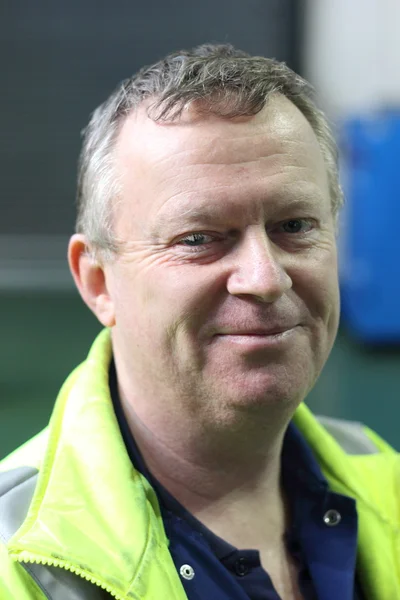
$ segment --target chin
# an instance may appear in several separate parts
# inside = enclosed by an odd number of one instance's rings
[[[303,399],[306,395],[308,390],[304,381],[285,380],[276,376],[263,374],[257,376],[247,377],[248,381],[244,377],[229,381],[223,388],[219,387],[218,397],[223,397],[232,406],[236,406],[243,409],[247,408],[268,409],[272,407],[281,407],[283,411],[291,407],[295,408]]]

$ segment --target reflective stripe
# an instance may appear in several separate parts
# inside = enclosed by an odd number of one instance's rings
[[[37,469],[30,467],[20,467],[12,470],[0,473],[0,537],[7,543],[22,524],[27,514],[33,495],[36,485],[38,473]]]
[[[110,600],[111,597],[109,593],[79,576],[61,567],[55,567],[38,564],[22,564],[39,586],[48,600]]]
[[[0,473],[0,539],[6,544],[21,526],[27,515],[37,482],[38,471],[30,467],[21,467],[12,470]],[[30,563],[20,563],[36,582],[48,600],[103,600],[111,598],[108,593],[79,576],[62,568]]]
[[[366,455],[380,453],[377,447],[364,431],[362,423],[349,421],[323,416],[316,416],[317,419],[347,454],[352,455]]]

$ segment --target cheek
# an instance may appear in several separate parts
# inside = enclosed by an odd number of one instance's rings
[[[294,282],[294,291],[301,297],[309,312],[313,318],[324,323],[330,328],[336,329],[338,321],[340,309],[340,302],[336,252],[328,253],[319,260],[312,261],[307,267],[300,270],[293,274],[292,278]]]
[[[120,269],[116,278],[118,282],[114,289],[114,294],[117,322],[130,330],[134,336],[135,331],[140,331],[159,339],[163,337],[169,338],[177,328],[181,328],[194,315],[197,307],[203,303],[199,297],[202,287],[199,277],[182,269],[173,269],[163,265],[158,268],[133,270],[132,265],[128,268]]]
[[[297,289],[294,285],[293,290],[299,299],[303,309],[308,337],[308,347],[316,367],[316,373],[322,368],[329,356],[335,340],[339,323],[340,306],[337,270],[334,261],[329,261],[329,269],[327,264],[322,265],[320,262],[311,268],[304,271],[297,277]]]
[[[171,350],[177,347],[181,349],[197,344],[199,336],[216,311],[226,295],[225,276],[219,267],[214,269],[209,265],[203,266],[187,266],[174,269],[165,269],[159,276],[156,282],[147,282],[148,290],[148,303],[145,309],[147,316],[154,314],[154,322],[162,332],[165,342]],[[160,330],[156,334],[160,337]]]

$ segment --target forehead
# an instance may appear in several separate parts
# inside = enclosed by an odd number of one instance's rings
[[[258,155],[259,144],[265,144],[267,136],[270,147],[275,146],[277,150],[286,142],[300,138],[319,149],[316,137],[309,123],[297,107],[284,96],[277,94],[271,97],[263,109],[254,115],[225,119],[213,114],[205,114],[196,109],[196,104],[190,105],[177,121],[155,122],[147,116],[148,103],[144,103],[135,111],[128,116],[121,129],[116,148],[119,161],[137,159],[154,161],[165,159],[182,150],[213,150],[212,155],[221,154],[221,158],[229,159],[229,155],[237,159],[243,158],[245,163],[252,155]],[[249,138],[252,138],[253,153],[248,145]],[[237,152],[239,156],[232,156]],[[223,144],[225,140],[229,145]],[[245,156],[240,156],[241,151]]]
[[[122,205],[128,201],[129,207],[123,206],[124,210],[134,210],[137,217],[145,212],[149,218],[152,208],[156,211],[168,202],[168,210],[174,205],[180,208],[181,201],[192,204],[212,196],[222,198],[226,192],[233,200],[236,192],[242,201],[244,192],[247,196],[260,194],[262,186],[276,183],[276,187],[285,187],[289,180],[300,189],[305,184],[318,187],[326,194],[328,189],[326,169],[317,139],[309,123],[299,110],[285,97],[278,95],[272,97],[261,111],[255,115],[224,119],[214,115],[204,115],[191,106],[177,122],[158,123],[148,118],[145,105],[129,116],[123,124],[116,146],[116,168],[122,184]]]

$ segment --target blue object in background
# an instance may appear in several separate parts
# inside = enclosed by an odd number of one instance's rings
[[[372,117],[353,119],[346,122],[344,128],[345,193],[346,199],[340,243],[340,262],[342,305],[342,321],[354,334],[357,338],[368,343],[400,343],[400,112],[385,112]]]

